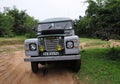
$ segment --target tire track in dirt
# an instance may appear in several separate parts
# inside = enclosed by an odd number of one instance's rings
[[[78,84],[78,83],[75,78],[74,75],[75,74],[64,69],[61,69],[61,67],[58,68],[54,67],[49,68],[49,67],[47,68],[48,72],[44,75],[41,70],[45,68],[41,68],[40,69],[41,65],[39,65],[40,67],[38,68],[40,68],[38,73],[36,74],[35,74],[31,71],[31,67],[29,62],[24,62],[23,58],[25,57],[24,52],[23,50],[18,50],[20,51],[5,52],[1,52],[0,55],[0,84]]]

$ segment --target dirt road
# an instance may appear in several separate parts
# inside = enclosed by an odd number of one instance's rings
[[[23,59],[25,57],[23,49],[17,50],[16,50],[17,48],[22,46],[22,45],[20,46],[7,46],[2,48],[4,49],[9,48],[8,50],[0,51],[0,84],[78,84],[78,83],[75,78],[73,73],[65,69],[64,69],[53,67],[47,69],[48,72],[45,74],[42,73],[42,69],[39,69],[39,70],[38,74],[34,74],[31,70],[30,63],[28,62],[24,62]],[[39,68],[41,67],[39,64]]]

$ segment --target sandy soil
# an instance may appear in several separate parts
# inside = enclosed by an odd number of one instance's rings
[[[31,70],[30,63],[28,62],[24,62],[23,58],[25,57],[24,52],[23,50],[17,50],[13,51],[9,51],[11,52],[3,51],[5,52],[1,51],[0,54],[0,84],[79,84],[77,83],[81,84],[82,83],[78,82],[74,76],[74,73],[71,72],[66,69],[61,69],[61,67],[54,67],[56,66],[48,68],[47,69],[47,73],[45,74],[43,74],[43,69],[45,68],[41,68],[41,65],[39,65],[39,72],[36,74],[34,74]],[[21,46],[6,46],[13,49]]]

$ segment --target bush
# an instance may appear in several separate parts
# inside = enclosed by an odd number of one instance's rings
[[[25,37],[30,38],[36,38],[36,32],[33,32],[25,34]]]
[[[120,35],[114,34],[113,34],[109,37],[112,39],[120,39]]]
[[[114,48],[116,47],[112,47],[111,49],[110,47],[110,51],[109,49],[107,55],[109,59],[114,60],[120,60],[120,47]]]

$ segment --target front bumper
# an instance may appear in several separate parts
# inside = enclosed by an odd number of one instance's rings
[[[27,62],[41,62],[54,61],[59,61],[72,60],[79,60],[81,56],[79,55],[66,55],[68,56],[64,55],[66,56],[54,56],[40,57],[36,57],[24,58],[24,61]]]

